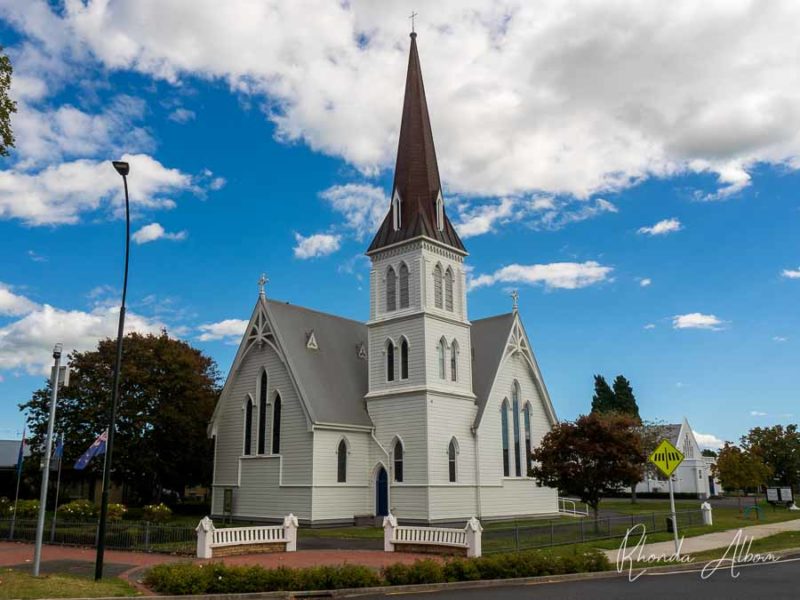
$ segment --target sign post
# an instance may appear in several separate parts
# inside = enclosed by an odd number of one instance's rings
[[[649,461],[653,464],[668,478],[669,483],[670,508],[675,548],[675,556],[679,557],[680,546],[678,534],[678,529],[674,497],[673,474],[677,468],[684,460],[684,456],[669,440],[664,439],[653,452],[649,457]]]

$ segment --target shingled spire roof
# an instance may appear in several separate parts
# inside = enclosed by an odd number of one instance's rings
[[[443,209],[443,226],[441,231],[437,225],[436,202],[441,190],[439,174],[416,41],[416,33],[412,33],[405,93],[392,196],[399,195],[401,210],[400,226],[396,230],[392,206],[368,249],[367,254],[393,244],[421,236],[431,238],[465,253],[465,248]]]

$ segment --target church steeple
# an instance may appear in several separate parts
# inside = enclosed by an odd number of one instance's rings
[[[390,209],[368,250],[368,254],[383,247],[421,236],[429,237],[463,252],[465,249],[455,230],[447,217],[441,197],[442,191],[416,41],[417,34],[412,32],[401,125]]]

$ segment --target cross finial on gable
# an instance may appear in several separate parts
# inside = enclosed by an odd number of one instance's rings
[[[258,281],[259,291],[259,295],[263,297],[264,295],[265,297],[265,287],[269,280],[263,272],[261,276]]]
[[[512,310],[515,312],[519,311],[518,310],[518,304],[519,294],[517,290],[516,289],[512,291],[510,295],[512,299]]]
[[[412,12],[409,17],[411,21],[412,34],[415,33],[415,17],[419,14],[413,11]]]

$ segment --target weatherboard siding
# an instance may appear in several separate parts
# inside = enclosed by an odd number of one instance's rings
[[[369,462],[370,446],[374,444],[369,433],[363,432],[324,430],[314,430],[314,482],[312,508],[313,520],[351,519],[356,515],[371,514],[372,510],[370,499],[370,474],[372,466]],[[348,446],[346,480],[342,483],[337,481],[338,471],[338,445],[343,438]]]

